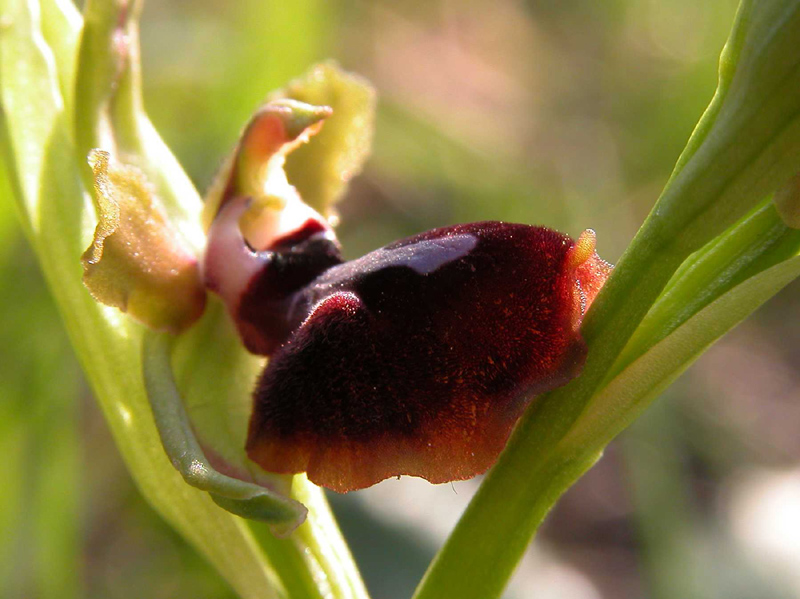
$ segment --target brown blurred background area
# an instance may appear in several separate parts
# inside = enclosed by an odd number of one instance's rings
[[[340,236],[347,255],[354,257],[397,238],[441,225],[488,219],[547,225],[575,235],[588,226],[597,230],[600,255],[615,262],[652,205],[716,86],[716,63],[737,6],[733,0],[492,1],[174,0],[146,4],[142,33],[146,105],[154,123],[203,191],[249,115],[267,94],[321,59],[332,58],[371,80],[380,94],[373,156],[341,205]],[[609,447],[604,458],[565,496],[547,520],[507,592],[508,598],[726,598],[766,599],[800,596],[800,287],[796,282],[705,354],[631,429]],[[141,499],[127,474],[73,356],[34,259],[23,240],[6,184],[0,197],[0,295],[4,324],[0,329],[0,474],[0,596],[11,598],[232,598],[232,590]],[[435,486],[405,477],[332,500],[365,579],[375,599],[407,598],[476,487],[477,481]]]

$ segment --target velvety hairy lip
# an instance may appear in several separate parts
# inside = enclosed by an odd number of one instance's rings
[[[403,474],[419,476],[436,483],[468,478],[487,470],[496,460],[523,409],[535,395],[563,384],[579,373],[587,351],[578,331],[582,318],[612,268],[594,253],[594,233],[586,232],[577,240],[547,228],[497,222],[481,222],[437,229],[398,241],[351,262],[330,266],[291,297],[292,319],[299,323],[277,349],[257,383],[247,443],[248,456],[268,471],[284,473],[307,472],[311,481],[341,492],[366,487],[386,478]]]

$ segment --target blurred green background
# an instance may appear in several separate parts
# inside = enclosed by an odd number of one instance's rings
[[[451,0],[366,2],[313,0],[176,0],[147,3],[142,24],[146,106],[155,124],[201,190],[205,189],[248,117],[268,91],[303,73],[312,63],[330,57],[374,82],[380,99],[373,156],[341,206],[340,240],[351,258],[411,233],[451,223],[493,219],[547,225],[575,235],[588,226],[597,230],[601,256],[616,261],[649,210],[716,85],[716,61],[733,18],[735,1],[569,0],[560,2]],[[800,286],[796,282],[710,351],[633,427],[609,448],[604,459],[562,499],[524,560],[506,595],[521,598],[800,598],[800,351]],[[4,323],[0,330],[0,598],[233,598],[225,582],[144,504],[128,476],[77,365],[33,257],[20,232],[4,174],[0,172],[0,300]],[[476,481],[436,486],[406,478],[332,500],[374,598],[407,598],[475,488]]]

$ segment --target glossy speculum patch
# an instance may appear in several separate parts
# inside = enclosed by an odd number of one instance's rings
[[[437,483],[469,478],[487,470],[497,458],[522,411],[535,395],[564,384],[579,373],[587,350],[578,330],[582,317],[612,268],[594,253],[594,233],[588,232],[577,241],[547,228],[497,222],[483,222],[435,229],[394,243],[347,263],[334,256],[317,230],[305,238],[301,234],[274,251],[249,282],[236,310],[256,323],[259,310],[266,325],[261,345],[273,354],[257,383],[247,443],[247,454],[267,471],[282,473],[306,472],[311,481],[340,492],[367,487],[386,478],[407,473]],[[286,264],[301,265],[299,274]]]

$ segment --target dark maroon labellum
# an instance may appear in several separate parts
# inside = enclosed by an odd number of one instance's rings
[[[356,260],[340,264],[338,249],[322,231],[296,236],[272,252],[259,252],[262,268],[249,282],[235,309],[240,330],[262,328],[262,353],[274,353],[257,383],[247,443],[248,456],[268,471],[282,473],[306,472],[312,481],[340,492],[367,487],[388,477],[404,474],[420,476],[436,483],[469,478],[485,471],[495,462],[521,412],[533,396],[563,384],[579,373],[587,349],[578,332],[583,315],[612,268],[594,253],[594,233],[587,232],[577,241],[550,229],[497,222],[483,222],[436,229],[391,244]]]
[[[579,373],[587,350],[578,332],[583,316],[612,269],[596,255],[594,233],[586,230],[577,240],[545,228],[495,222],[467,224],[433,230],[389,245],[345,264],[330,222],[304,202],[283,171],[285,156],[319,127],[332,110],[281,99],[264,106],[251,121],[209,195],[207,206],[208,241],[203,266],[204,285],[222,298],[248,351],[271,357],[257,383],[247,442],[248,456],[266,470],[278,473],[307,472],[310,480],[340,492],[362,488],[394,475],[409,474],[440,482],[468,478],[485,471],[495,462],[520,414],[533,396],[565,383]]]

